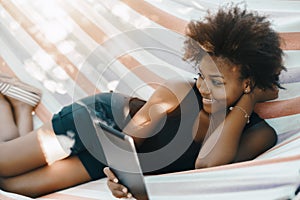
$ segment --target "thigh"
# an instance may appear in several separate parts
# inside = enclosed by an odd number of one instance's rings
[[[51,165],[47,165],[45,166],[21,175],[10,178],[2,179],[2,185],[3,189],[12,192],[32,197],[36,197],[59,190],[74,186],[91,180],[91,179],[81,162],[76,155],[56,162]]]
[[[54,156],[56,160],[61,159],[67,156],[62,149],[53,131],[51,122],[45,124],[38,129],[26,135],[4,143],[0,143],[0,176],[5,177],[18,175],[36,168],[46,165],[48,160]]]
[[[101,93],[96,95],[82,99],[83,100],[79,101],[86,105],[90,110],[95,111],[96,116],[101,120],[105,121],[105,123],[114,128],[119,129],[123,129],[126,125],[128,122],[128,116],[130,111],[129,104],[131,97],[128,96],[120,93]]]
[[[52,122],[55,134],[59,137],[64,136],[74,141],[71,146],[65,148],[66,151],[70,151],[72,155],[76,155],[81,152],[86,150],[86,149],[92,152],[94,151],[95,147],[100,145],[98,139],[98,137],[95,131],[93,123],[90,116],[90,112],[94,113],[100,121],[116,129],[122,129],[126,123],[127,116],[129,112],[128,106],[129,97],[125,96],[121,94],[107,93],[101,93],[96,95],[90,96],[80,100],[70,105],[65,107],[58,113],[52,118]]]

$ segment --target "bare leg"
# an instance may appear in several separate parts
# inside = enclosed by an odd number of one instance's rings
[[[7,178],[0,178],[0,187],[4,190],[32,197],[37,197],[52,192],[62,189],[80,184],[91,180],[91,179],[85,168],[82,164],[78,157],[74,156],[63,160],[58,161],[51,165],[47,165],[19,176]]]
[[[30,105],[18,100],[14,99],[15,98],[5,97],[8,99],[12,106],[14,114],[15,121],[18,128],[19,134],[21,136],[25,136],[23,135],[27,134],[33,130],[33,119],[32,115],[33,107]]]
[[[0,177],[4,177],[15,176],[32,170],[42,166],[46,165],[50,156],[51,158],[51,162],[64,158],[68,156],[64,151],[60,145],[53,131],[51,122],[45,124],[40,128],[22,137],[17,138],[8,142],[0,143]],[[46,149],[50,147],[52,149]]]
[[[12,109],[10,104],[2,94],[0,94],[0,137],[0,143],[3,142],[11,140],[16,138],[19,136],[18,129],[16,125],[14,120],[14,116],[12,112]]]

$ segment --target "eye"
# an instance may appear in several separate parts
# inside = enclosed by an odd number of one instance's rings
[[[205,77],[204,76],[200,71],[198,74],[198,75],[203,81]]]
[[[212,84],[216,86],[220,86],[224,84],[222,81],[214,80],[213,78],[212,83]]]

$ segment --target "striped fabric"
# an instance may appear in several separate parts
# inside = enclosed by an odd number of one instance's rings
[[[9,87],[9,85],[5,83],[0,83],[0,91],[2,92],[3,91],[7,91]]]
[[[31,92],[21,88],[17,86],[10,85],[9,83],[0,83],[0,92],[5,95],[22,101],[35,107],[38,103],[40,100],[40,96]]]
[[[42,103],[36,108],[35,127],[39,126],[44,122],[49,121],[53,113],[57,112],[63,106],[71,103],[75,100],[95,93],[113,90],[148,99],[155,88],[166,80],[180,76],[186,78],[195,76],[193,68],[181,60],[185,26],[189,20],[202,18],[208,9],[214,10],[226,1],[212,0],[195,0],[191,1],[177,0],[66,0],[62,1],[56,0],[49,1],[37,0],[0,0],[0,72],[16,77],[43,90]],[[276,146],[253,161],[213,168],[188,172],[148,177],[146,179],[149,190],[154,199],[218,199],[274,199],[288,196],[293,198],[293,192],[299,182],[300,148],[300,66],[299,62],[300,50],[300,2],[271,0],[259,1],[247,0],[248,8],[266,14],[272,19],[273,25],[283,38],[282,47],[285,53],[285,65],[289,69],[280,76],[286,90],[281,90],[278,99],[258,105],[255,109],[278,132],[279,142]],[[105,185],[105,180],[99,180],[45,196],[39,199],[88,199],[113,199]],[[22,198],[0,191],[0,199],[20,199]]]

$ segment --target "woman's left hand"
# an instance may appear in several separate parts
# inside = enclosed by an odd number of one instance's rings
[[[278,98],[278,94],[279,90],[275,85],[273,88],[262,89],[255,87],[249,95],[251,95],[255,103],[267,101],[272,100]]]
[[[103,171],[107,177],[107,185],[108,187],[111,191],[114,196],[118,198],[131,198],[132,196],[132,194],[128,192],[128,189],[126,187],[119,183],[119,182],[117,178],[113,172],[108,168],[110,167],[105,167],[103,170]]]

